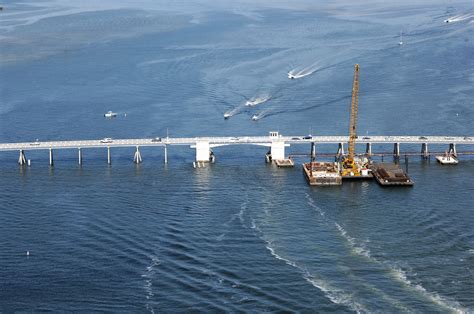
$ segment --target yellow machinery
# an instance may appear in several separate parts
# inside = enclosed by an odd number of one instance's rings
[[[357,123],[358,103],[359,79],[359,65],[355,64],[354,75],[352,91],[351,108],[350,123],[349,136],[348,151],[348,155],[343,158],[342,165],[341,173],[343,177],[357,177],[364,176],[367,175],[360,172],[366,172],[367,166],[367,160],[361,160],[355,156],[355,141],[357,137],[356,132]]]

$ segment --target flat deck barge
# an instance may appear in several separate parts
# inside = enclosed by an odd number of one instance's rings
[[[342,179],[337,163],[331,162],[310,162],[302,164],[304,174],[307,181],[309,185],[323,186],[326,185],[342,185]]]
[[[458,159],[455,157],[447,154],[443,156],[436,156],[436,159],[440,164],[445,165],[455,165],[459,163]]]
[[[274,159],[274,163],[279,167],[293,167],[294,165],[294,161],[290,158],[291,159],[275,160]]]
[[[411,179],[397,164],[384,163],[373,164],[372,171],[373,175],[376,180],[380,185],[385,186],[413,186],[414,182]]]

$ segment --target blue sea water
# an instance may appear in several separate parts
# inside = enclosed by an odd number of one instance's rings
[[[170,147],[168,164],[164,166],[162,149],[142,148],[143,164],[133,165],[133,149],[112,149],[112,166],[106,165],[106,151],[85,149],[83,167],[77,165],[77,151],[55,151],[55,167],[49,168],[47,152],[26,152],[33,166],[21,169],[16,163],[18,153],[0,152],[0,312],[28,311],[219,312],[299,311],[304,312],[470,312],[474,311],[473,159],[461,156],[458,167],[446,167],[411,156],[407,168],[416,185],[412,188],[383,189],[374,182],[345,182],[341,187],[319,188],[307,186],[299,167],[283,170],[264,164],[264,148],[240,146],[216,147],[217,163],[205,168],[193,169],[194,151],[187,147]],[[347,135],[354,63],[361,64],[358,134],[473,136],[474,60],[474,14],[472,3],[402,3],[391,6],[376,1],[358,5],[340,2],[328,5],[302,1],[252,4],[242,0],[228,5],[196,0],[193,4],[140,1],[104,1],[98,4],[63,1],[5,1],[0,16],[0,142],[166,136],[219,136],[264,135],[275,129],[286,135]],[[243,106],[247,100],[271,95],[271,100],[250,108]],[[290,70],[309,75],[292,81],[286,78]],[[120,113],[116,119],[106,120],[102,116],[108,109]],[[287,153],[308,152],[310,147],[294,146]],[[402,144],[402,151],[418,151],[420,147]],[[334,152],[337,148],[328,145],[317,150]],[[389,151],[392,147],[374,146],[375,151]],[[444,151],[447,147],[433,145],[432,150]],[[225,112],[233,112],[231,119],[222,119]],[[397,45],[402,31],[404,46]],[[473,149],[459,145],[459,151]],[[454,16],[453,24],[443,21]]]

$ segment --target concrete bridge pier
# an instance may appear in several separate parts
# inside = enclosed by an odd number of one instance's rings
[[[428,159],[429,157],[428,145],[427,143],[423,143],[421,149],[422,156],[424,159]]]
[[[139,150],[139,146],[136,146],[136,151],[134,155],[134,163],[139,164],[142,162],[142,158]]]
[[[111,157],[110,146],[107,146],[107,164],[110,165],[111,165]]]
[[[336,155],[337,158],[341,159],[344,155],[345,154],[344,149],[344,142],[343,144],[342,142],[338,144],[338,149]]]
[[[53,152],[52,148],[49,148],[49,164],[51,167],[54,166]]]
[[[285,142],[283,141],[272,141],[270,149],[271,159],[274,160],[284,160],[285,158]]]
[[[316,159],[316,146],[315,142],[311,142],[311,162],[314,162]]]
[[[22,166],[26,164],[26,159],[25,155],[24,150],[20,150],[19,152],[19,156],[18,163],[21,167]]]
[[[78,164],[81,165],[82,165],[82,153],[81,148],[78,148]]]
[[[366,146],[366,155],[370,157],[371,155],[372,157],[372,152],[371,143],[367,143]]]
[[[197,141],[195,146],[191,146],[192,148],[195,147],[196,151],[196,162],[207,162],[211,161],[211,154],[210,143],[207,141],[199,141],[198,143]]]
[[[394,158],[398,159],[400,156],[400,144],[398,143],[394,143],[393,153],[394,157]]]
[[[456,145],[455,143],[451,143],[449,146],[449,154],[455,157],[457,157]]]

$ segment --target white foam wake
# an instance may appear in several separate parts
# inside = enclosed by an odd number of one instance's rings
[[[450,17],[444,21],[447,23],[453,23],[462,21],[473,18],[474,16],[474,14],[460,14],[462,15],[457,15]]]
[[[272,242],[263,239],[266,243],[266,247],[270,252],[273,257],[284,262],[288,265],[293,267],[299,270],[303,274],[303,278],[313,286],[323,292],[324,294],[332,303],[346,306],[355,311],[359,313],[362,312],[368,312],[361,304],[353,300],[353,295],[341,289],[337,289],[332,287],[329,283],[321,279],[318,279],[300,266],[295,262],[276,253],[275,249],[272,246]]]
[[[265,109],[267,110],[264,110],[252,116],[252,120],[255,121],[257,121],[267,116],[271,113],[271,110],[269,109]]]
[[[245,106],[250,107],[252,107],[266,102],[270,100],[271,99],[271,95],[264,95],[260,96],[254,97],[246,101]]]
[[[314,63],[309,66],[302,68],[298,67],[288,72],[288,77],[292,79],[296,79],[304,77],[312,74],[321,69],[321,68],[319,60],[318,62]]]
[[[387,267],[392,278],[401,283],[406,287],[417,292],[425,298],[438,305],[452,312],[459,313],[465,313],[467,309],[463,309],[459,302],[441,297],[438,293],[428,291],[420,284],[412,283],[407,277],[407,273],[398,266],[390,262],[383,262],[370,255],[370,250],[366,248],[363,244],[359,243],[356,238],[351,237],[344,228],[337,223],[335,223],[336,228],[338,229],[340,234],[347,242],[351,248],[351,252],[364,257],[377,264]]]
[[[429,291],[420,284],[418,283],[414,283],[407,278],[407,273],[392,262],[386,261],[382,261],[372,256],[370,250],[362,243],[355,238],[350,236],[346,230],[341,225],[334,221],[334,224],[342,238],[344,238],[351,249],[351,253],[367,258],[372,262],[388,268],[389,274],[397,281],[401,283],[410,290],[415,291],[422,295],[423,297],[440,306],[454,313],[466,313],[467,311],[457,301],[448,299],[439,295],[438,293]],[[320,215],[326,219],[324,211],[316,205],[310,195],[306,193],[306,197],[308,205],[316,210]],[[321,284],[321,282],[316,281],[315,283]]]
[[[155,267],[159,265],[160,263],[159,259],[155,256],[152,256],[152,261],[150,265],[146,267],[146,271],[145,274],[142,274],[141,277],[144,278],[144,287],[146,294],[145,296],[147,301],[146,304],[146,309],[150,311],[151,313],[155,313],[154,312],[153,306],[149,303],[149,301],[154,295],[152,285],[152,278],[155,272]]]

